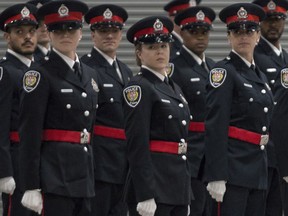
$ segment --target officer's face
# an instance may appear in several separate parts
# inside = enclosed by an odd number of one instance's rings
[[[39,24],[39,26],[37,30],[37,40],[38,44],[43,45],[41,46],[46,46],[49,42],[50,41],[48,33],[46,26],[43,21],[40,21]]]
[[[30,58],[34,52],[37,44],[37,42],[36,27],[31,25],[24,25],[20,26],[10,27],[7,32],[4,33],[4,37],[6,40],[9,48],[16,52],[22,55],[26,56]]]
[[[207,49],[209,41],[209,31],[208,29],[199,27],[201,28],[186,29],[181,31],[181,35],[183,40],[183,44],[190,50],[201,58],[202,58],[204,51]]]
[[[51,41],[51,45],[57,50],[63,54],[73,59],[74,59],[75,53],[80,40],[81,40],[82,36],[82,29],[70,29],[68,30],[56,30],[49,32],[49,36]]]
[[[117,48],[119,47],[119,44],[122,38],[122,30],[118,29],[120,28],[113,27],[109,27],[111,28],[103,28],[97,29],[92,32],[91,31],[91,36],[94,43],[95,48],[96,47],[107,55],[113,58],[115,57]]]
[[[169,60],[170,48],[169,43],[155,43],[151,44],[143,44],[139,50],[136,50],[136,53],[139,59],[141,60],[141,64],[146,66],[164,75],[166,71]]]
[[[248,55],[249,57],[253,56],[254,49],[259,40],[260,36],[260,32],[256,30],[238,29],[236,29],[232,31],[229,31],[228,35],[228,39],[232,47],[235,51],[243,57],[246,58]]]
[[[274,16],[270,16],[272,17],[269,17],[263,21],[262,21],[260,26],[261,28],[261,33],[263,37],[273,44],[274,44],[279,41],[284,30],[285,23],[285,19],[280,17]]]

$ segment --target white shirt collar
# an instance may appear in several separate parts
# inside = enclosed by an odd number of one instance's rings
[[[155,75],[161,80],[164,81],[165,77],[165,76],[158,72],[144,65],[143,65],[140,67],[147,69],[148,70]]]
[[[233,52],[240,57],[249,68],[251,68],[249,67],[253,64],[255,66],[256,66],[253,58],[252,63],[252,64],[240,55],[233,49],[232,48],[232,52]]]
[[[54,48],[53,47],[53,51],[55,51],[68,65],[72,70],[75,62],[79,62],[80,63],[77,53],[75,53],[76,57],[76,58],[77,59],[73,60],[67,56],[61,53]]]
[[[205,55],[203,52],[203,59],[202,59],[190,50],[184,45],[183,46],[183,47],[195,60],[199,65],[201,65],[203,61],[205,64]]]
[[[107,55],[99,49],[98,48],[94,46],[94,49],[98,51],[108,62],[111,66],[112,65],[114,61],[115,59],[116,61],[116,55],[114,59]]]
[[[276,54],[278,56],[280,56],[282,52],[282,47],[280,43],[279,45],[280,49],[279,49],[276,47],[265,38],[262,36],[261,37],[272,49]]]
[[[47,55],[50,50],[50,45],[48,49],[45,47],[39,44],[37,44],[38,47],[44,55]]]
[[[34,61],[33,57],[32,60],[22,55],[17,53],[14,51],[10,49],[7,49],[7,52],[11,54],[17,58],[18,59],[24,64],[28,67],[30,67],[32,62],[33,59]]]

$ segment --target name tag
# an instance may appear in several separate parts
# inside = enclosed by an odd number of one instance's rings
[[[252,85],[250,84],[244,83],[244,86],[247,87],[252,88]]]
[[[165,99],[161,99],[162,102],[167,103],[172,103],[170,101]]]
[[[73,89],[61,89],[61,93],[73,93]]]
[[[199,82],[200,80],[200,78],[191,78],[190,81],[193,82]]]
[[[113,87],[113,84],[103,84],[103,87]]]
[[[277,72],[276,68],[268,68],[265,70],[269,73],[272,73]]]

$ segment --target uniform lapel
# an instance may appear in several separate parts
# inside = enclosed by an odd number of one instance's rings
[[[281,67],[283,66],[284,62],[281,58],[282,57],[277,56],[276,54],[266,41],[261,38],[258,46],[263,47],[261,48],[265,51],[263,52],[266,53],[273,61],[276,64]]]

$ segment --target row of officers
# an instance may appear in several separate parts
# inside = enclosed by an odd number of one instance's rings
[[[163,6],[169,16],[149,16],[134,23],[128,30],[126,36],[128,41],[134,44],[136,61],[141,71],[134,76],[130,68],[116,57],[117,49],[121,41],[123,28],[128,15],[124,8],[111,4],[102,4],[90,8],[81,0],[61,0],[45,1],[33,0],[28,3],[15,4],[0,13],[0,28],[4,33],[8,49],[0,64],[0,186],[5,216],[127,216],[252,216],[277,216],[288,215],[288,145],[288,119],[287,91],[288,85],[288,55],[280,44],[288,8],[287,0],[256,0],[252,3],[235,3],[220,10],[219,18],[227,27],[227,38],[232,50],[225,59],[216,63],[204,54],[209,42],[209,35],[216,15],[212,8],[199,5],[199,0],[192,7],[188,0],[174,0]],[[82,36],[83,18],[89,24],[93,46],[89,54],[79,57],[76,50]]]

